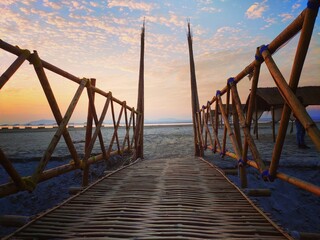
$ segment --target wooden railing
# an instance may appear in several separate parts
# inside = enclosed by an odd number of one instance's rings
[[[122,101],[114,97],[111,92],[105,92],[95,86],[95,79],[79,78],[41,59],[36,51],[32,53],[28,50],[18,48],[0,40],[0,48],[19,57],[17,58],[0,77],[0,90],[27,59],[33,66],[49,104],[55,119],[58,126],[55,133],[41,159],[34,173],[30,176],[21,176],[0,146],[0,162],[3,167],[11,178],[12,181],[0,186],[0,197],[4,196],[25,190],[32,191],[38,183],[68,172],[78,169],[83,171],[82,186],[88,186],[89,166],[102,160],[107,160],[113,155],[121,155],[126,152],[132,153],[134,159],[143,157],[143,65],[140,69],[139,90],[138,97],[139,101],[138,106],[138,111],[133,107],[128,106],[126,101]],[[85,88],[87,89],[88,103],[87,116],[85,147],[85,152],[81,153],[76,149],[67,127],[70,119]],[[64,116],[61,113],[49,80],[44,70],[48,70],[63,77],[66,80],[70,80],[79,85],[73,97]],[[70,163],[50,169],[46,168],[62,136],[64,138],[72,159]],[[111,111],[113,127],[114,130],[111,139],[107,140],[103,138],[102,131],[102,126],[108,111]],[[97,113],[94,99],[97,94],[103,97],[105,101],[102,112],[99,117]],[[141,56],[140,65],[144,63],[144,27],[143,25],[141,37]],[[99,139],[101,153],[92,157],[92,151],[97,138]],[[125,134],[121,143],[118,134],[120,123],[124,125],[125,129]],[[120,105],[120,110],[116,116],[115,104]],[[81,160],[79,156],[81,154],[85,156]],[[93,121],[95,125],[95,130],[93,127]]]
[[[227,155],[237,160],[239,169],[242,187],[247,187],[246,169],[245,165],[249,165],[257,169],[266,181],[273,181],[277,178],[320,196],[320,187],[277,171],[287,131],[291,111],[302,124],[316,147],[320,151],[320,132],[316,125],[311,118],[304,107],[295,94],[308,49],[319,7],[319,0],[310,0],[305,10],[285,29],[271,42],[267,45],[263,45],[257,48],[255,55],[255,59],[236,76],[228,79],[227,84],[222,90],[217,91],[215,96],[200,109],[199,108],[197,92],[194,86],[195,79],[192,50],[190,53],[190,63],[192,95],[192,103],[198,107],[193,113],[193,120],[195,132],[195,155],[199,156],[203,156],[205,149],[210,149],[214,152],[219,152],[222,156]],[[275,83],[285,102],[282,113],[281,121],[275,145],[273,151],[270,167],[263,161],[250,131],[256,96],[256,91],[259,80],[260,72],[260,68],[264,61]],[[301,31],[299,40],[289,82],[286,81],[271,54],[273,54],[300,31]],[[248,75],[253,75],[249,104],[246,113],[243,110],[241,103],[237,86],[243,78]],[[222,141],[218,137],[219,111],[224,121],[225,127]],[[233,113],[233,129],[229,121],[230,101],[232,99]],[[226,150],[226,139],[228,135],[233,147],[233,152]],[[223,105],[222,96],[226,94],[226,109]],[[248,159],[248,149],[250,149],[253,159]],[[244,137],[243,146],[241,139],[241,128]],[[190,28],[188,38],[191,39]],[[189,39],[189,49],[192,42]],[[212,104],[216,110],[212,111]]]

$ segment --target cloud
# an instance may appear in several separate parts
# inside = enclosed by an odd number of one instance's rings
[[[276,23],[276,19],[274,18],[266,18],[264,21],[268,24],[265,25],[261,28],[262,30],[270,27],[274,24]]]
[[[217,12],[221,12],[222,10],[217,8],[211,7],[204,7],[199,10],[201,11],[211,13]]]
[[[293,10],[298,9],[301,5],[302,4],[296,3],[292,6],[292,8]]]
[[[56,10],[61,9],[61,5],[60,5],[57,3],[52,1],[46,0],[44,0],[43,3],[43,4],[45,7],[49,7]]]
[[[268,9],[268,7],[265,3],[268,1],[266,0],[260,3],[255,2],[255,3],[248,8],[245,14],[246,15],[248,19],[254,19],[261,18],[263,13]]]
[[[128,8],[131,10],[139,10],[149,12],[153,9],[155,8],[155,4],[151,3],[138,2],[131,0],[109,0],[107,5],[108,5],[109,8],[116,7],[124,8],[122,7]]]
[[[294,18],[292,14],[287,13],[283,13],[278,15],[283,19],[280,21],[285,22]]]

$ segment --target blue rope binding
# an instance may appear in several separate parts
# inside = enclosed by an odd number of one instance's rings
[[[259,51],[262,56],[262,53],[266,50],[268,50],[268,46],[270,45],[266,44],[268,45],[263,45],[261,46]]]
[[[221,95],[221,91],[219,90],[216,91],[216,96],[220,96]]]
[[[268,169],[266,170],[264,170],[261,175],[265,182],[266,181],[273,182],[275,179],[275,177],[271,175],[270,174]]]
[[[318,10],[316,9],[319,8],[319,4],[315,3],[317,2],[308,1],[307,6],[307,8],[314,10]]]
[[[232,86],[230,85],[234,84],[235,80],[236,79],[232,77],[230,78],[229,78],[227,82],[228,86]]]
[[[241,159],[238,160],[238,165],[239,167],[243,167],[246,166],[246,162]]]

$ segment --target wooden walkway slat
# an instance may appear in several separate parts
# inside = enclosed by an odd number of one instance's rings
[[[48,213],[44,214],[16,232],[12,238],[16,239],[39,238],[45,239],[50,238],[92,238],[96,239],[111,238],[164,239],[188,239],[192,238],[213,239],[236,238],[249,239],[286,239],[291,238],[283,232],[248,200],[240,191],[223,176],[221,172],[204,161],[196,158],[176,158],[144,161],[134,164],[103,179]]]

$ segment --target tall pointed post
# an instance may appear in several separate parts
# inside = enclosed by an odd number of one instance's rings
[[[144,114],[144,48],[145,28],[145,21],[144,19],[141,35],[141,39],[140,60],[139,79],[138,90],[137,111],[139,113],[137,117],[137,124],[135,136],[136,145],[136,149],[135,158],[143,158],[143,144]]]
[[[192,40],[192,39],[190,27],[190,22],[188,22],[188,36],[187,34],[188,40],[189,51],[190,67],[191,87],[191,94],[192,114],[193,123],[194,137],[194,142],[195,156],[203,156],[203,146],[201,146],[201,141],[198,141],[199,136],[200,132],[198,132],[198,122],[196,116],[196,115],[199,110],[199,104],[196,79],[195,68],[193,53]]]

